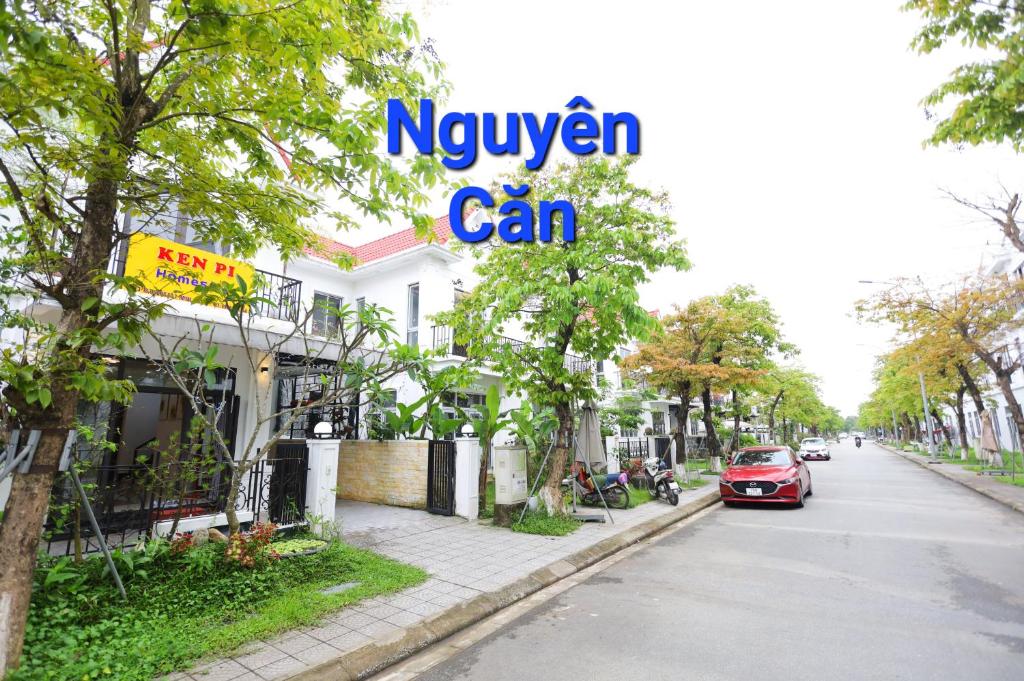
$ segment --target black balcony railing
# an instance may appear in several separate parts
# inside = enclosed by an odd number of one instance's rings
[[[262,300],[254,308],[254,314],[264,317],[297,323],[300,315],[301,299],[301,281],[281,275],[260,270],[256,270],[258,283],[257,294]]]
[[[586,359],[575,355],[565,354],[564,366],[571,372],[574,373],[593,373],[594,363],[592,360]]]
[[[444,350],[450,355],[462,357],[468,357],[468,347],[455,342],[453,330],[446,326],[432,326],[433,348],[437,350]],[[596,362],[574,355],[566,354],[564,366],[574,373],[593,373]],[[500,351],[510,350],[515,353],[530,347],[526,342],[508,337],[497,336],[497,345]]]
[[[649,387],[646,375],[640,372],[632,372],[624,371],[620,373],[620,387],[623,389],[630,389],[645,390]]]
[[[437,350],[445,350],[447,354],[464,358],[468,356],[467,347],[456,343],[454,339],[454,332],[450,327],[444,326],[432,326],[433,341],[432,347]]]

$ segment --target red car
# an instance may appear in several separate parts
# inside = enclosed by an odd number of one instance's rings
[[[760,446],[741,449],[731,459],[728,467],[720,477],[720,492],[725,505],[730,506],[745,502],[774,503],[792,504],[799,508],[803,506],[804,498],[813,494],[809,467],[786,446]]]

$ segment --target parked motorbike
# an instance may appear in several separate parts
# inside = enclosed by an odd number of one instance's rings
[[[575,488],[577,497],[585,504],[603,506],[602,498],[609,508],[625,509],[629,507],[629,493],[626,485],[627,477],[624,473],[601,475],[603,474],[588,475],[587,471],[581,466],[571,479],[567,478],[563,479],[562,484],[563,488],[569,489],[572,484]]]
[[[649,491],[656,498],[666,499],[673,506],[678,504],[681,489],[668,465],[660,457],[652,456],[644,460],[643,468]]]
[[[862,443],[862,441],[860,437],[856,437],[855,440],[855,444],[857,448],[860,448]]]

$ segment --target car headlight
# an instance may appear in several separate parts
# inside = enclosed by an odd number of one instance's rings
[[[792,477],[780,481],[776,484],[783,485],[790,484],[795,482],[799,479],[796,477]]]

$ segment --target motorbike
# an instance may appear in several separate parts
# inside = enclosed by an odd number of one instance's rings
[[[855,444],[857,448],[860,448],[862,443],[862,441],[860,437],[856,437],[858,438],[855,438]]]
[[[681,488],[674,479],[674,475],[665,461],[655,455],[644,460],[643,465],[644,476],[647,482],[648,489],[654,497],[664,499],[674,506],[678,504]]]
[[[574,485],[577,497],[585,504],[592,505],[603,505],[602,498],[609,508],[625,509],[629,507],[629,493],[626,484],[628,478],[625,473],[601,474],[588,475],[586,469],[580,466],[571,478],[564,478],[561,485],[567,489]]]

